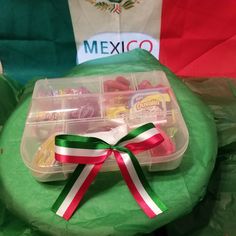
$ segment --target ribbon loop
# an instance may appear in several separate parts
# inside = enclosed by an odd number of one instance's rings
[[[154,217],[167,209],[163,203],[158,198],[150,187],[134,154],[145,151],[158,145],[164,140],[162,136],[157,129],[152,123],[148,123],[133,130],[121,139],[114,145],[110,145],[101,139],[97,138],[74,135],[58,135],[55,139],[55,159],[63,163],[73,163],[84,164],[82,165],[78,165],[62,192],[54,204],[52,208],[58,215],[64,217],[67,221],[76,209],[86,191],[98,173],[106,159],[113,153],[122,175],[131,193],[139,205],[150,218]]]
[[[136,154],[140,153],[140,152],[148,150],[158,145],[162,142],[164,141],[164,139],[153,123],[148,123],[133,130],[128,134],[120,140],[118,141],[116,145],[123,146],[127,148],[131,151]]]

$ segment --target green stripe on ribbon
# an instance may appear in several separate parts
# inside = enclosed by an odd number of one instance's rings
[[[73,173],[70,177],[62,191],[56,201],[51,208],[53,212],[57,212],[57,211],[68,194],[76,181],[80,175],[81,173],[84,169],[86,165],[79,164],[81,165],[78,165]]]
[[[140,180],[145,189],[150,196],[157,205],[163,212],[167,210],[168,209],[162,201],[160,200],[152,189],[147,181],[147,180],[137,159],[133,154],[133,153],[129,151],[130,150],[125,148],[126,150],[125,152],[129,154],[130,157],[135,169]]]
[[[136,137],[150,129],[155,128],[154,124],[152,123],[148,123],[144,125],[133,130],[124,137],[118,141],[116,145],[118,145],[123,142],[136,138]]]
[[[70,148],[89,149],[109,149],[110,147],[110,145],[104,141],[98,138],[92,137],[87,137],[76,135],[57,135],[55,139],[55,145],[58,146]]]

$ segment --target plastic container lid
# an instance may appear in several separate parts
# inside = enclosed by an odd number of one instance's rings
[[[76,166],[75,164],[62,164],[54,160],[54,139],[55,135],[69,133],[89,136],[93,135],[101,137],[104,132],[109,132],[109,135],[118,138],[118,136],[143,124],[151,122],[160,130],[164,138],[164,142],[160,145],[150,150],[137,155],[139,163],[143,166],[148,166],[150,171],[165,170],[175,169],[181,162],[183,154],[187,148],[189,138],[187,129],[175,97],[164,72],[160,71],[151,71],[147,72],[129,73],[125,74],[78,78],[46,79],[37,81],[35,85],[30,108],[26,122],[21,145],[21,152],[24,163],[31,171],[34,177],[40,181],[50,181],[66,179],[69,173],[73,172]],[[103,163],[102,171],[113,171],[118,169],[115,159],[112,156]]]

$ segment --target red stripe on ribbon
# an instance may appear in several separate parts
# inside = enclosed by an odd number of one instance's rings
[[[63,217],[65,220],[69,220],[73,214],[83,197],[89,187],[95,178],[99,171],[102,166],[102,164],[98,164],[94,166],[85,180],[81,186],[79,190],[76,194],[71,203],[65,212],[63,216]]]
[[[134,143],[130,143],[124,146],[135,154],[137,154],[143,151],[148,150],[159,144],[164,141],[164,140],[163,136],[159,133],[141,142]]]
[[[55,159],[60,162],[65,163],[69,163],[86,164],[98,164],[102,163],[106,160],[108,153],[108,151],[106,155],[105,155],[93,157],[89,156],[73,156],[63,155],[56,153],[55,154]]]
[[[131,193],[135,199],[136,201],[146,214],[150,218],[154,218],[156,215],[150,208],[146,203],[140,194],[132,180],[129,173],[127,168],[119,152],[115,151],[114,150],[115,157],[119,166],[122,175],[125,180],[128,187]]]

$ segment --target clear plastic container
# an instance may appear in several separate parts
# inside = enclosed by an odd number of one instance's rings
[[[33,176],[39,181],[53,181],[66,179],[71,172],[76,168],[76,164],[62,164],[54,160],[54,139],[55,135],[64,133],[86,135],[114,130],[116,132],[115,136],[120,135],[119,130],[120,127],[126,127],[127,132],[146,123],[153,122],[160,131],[164,137],[164,142],[160,145],[150,150],[137,155],[139,162],[142,166],[147,166],[150,171],[169,170],[177,168],[180,164],[184,153],[187,148],[189,139],[188,132],[175,97],[164,72],[160,71],[152,71],[150,72],[140,72],[116,75],[98,76],[79,78],[46,79],[37,81],[34,90],[31,104],[22,139],[21,148],[21,152],[24,163],[31,171]],[[107,159],[102,168],[102,171],[112,171],[119,170],[115,160],[112,156]]]

